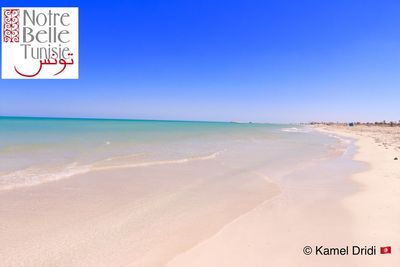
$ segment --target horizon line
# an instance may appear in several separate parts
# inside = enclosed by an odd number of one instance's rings
[[[209,123],[228,123],[249,124],[249,123],[256,124],[297,124],[295,123],[282,123],[262,122],[258,122],[248,121],[244,122],[238,121],[223,121],[201,120],[189,120],[167,119],[149,119],[127,118],[115,118],[93,117],[60,117],[54,116],[56,117],[48,116],[29,116],[21,115],[23,116],[13,115],[0,115],[0,119],[2,118],[35,119],[54,119],[77,120],[106,120],[129,121],[148,121],[171,122],[186,122]]]

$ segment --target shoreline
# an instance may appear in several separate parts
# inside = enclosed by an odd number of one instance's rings
[[[175,164],[158,164],[141,168],[135,168],[98,170],[53,182],[0,193],[0,207],[3,217],[0,227],[2,249],[0,260],[11,266],[25,264],[71,266],[89,265],[104,266],[124,265],[131,266],[203,267],[214,266],[294,266],[312,266],[360,264],[371,267],[371,258],[338,257],[332,258],[302,255],[302,248],[306,245],[316,245],[320,243],[339,246],[363,244],[370,241],[362,234],[370,228],[362,226],[363,204],[370,197],[362,195],[366,187],[351,177],[371,172],[371,170],[354,174],[360,168],[353,159],[369,162],[359,157],[363,144],[354,151],[354,142],[359,143],[358,137],[344,134],[344,140],[339,137],[335,146],[326,150],[326,155],[269,175],[267,166],[244,169],[221,169],[222,163],[218,158],[185,162],[177,169]],[[330,134],[340,135],[340,130]],[[183,179],[190,174],[191,180]],[[348,137],[356,141],[347,142]],[[381,257],[377,257],[378,262],[382,263]],[[366,150],[374,150],[372,146]],[[381,227],[397,227],[385,225]]]
[[[184,267],[225,266],[236,267],[247,266],[262,267],[267,265],[272,266],[328,266],[346,266],[343,264],[353,264],[356,260],[343,258],[318,258],[310,256],[305,256],[302,252],[304,245],[322,243],[340,244],[343,236],[348,237],[352,236],[352,218],[348,211],[342,207],[342,199],[359,191],[359,187],[350,180],[351,174],[340,177],[348,171],[341,161],[345,161],[345,164],[354,164],[352,151],[354,141],[331,136],[333,138],[337,138],[339,143],[346,144],[344,151],[333,153],[330,157],[322,158],[322,162],[315,163],[314,167],[309,166],[304,169],[297,169],[293,173],[284,175],[284,180],[281,184],[283,190],[280,195],[269,201],[262,203],[247,213],[226,225],[212,237],[200,243],[193,248],[178,255],[168,263],[165,267]],[[333,173],[328,171],[337,166],[342,166]],[[327,175],[322,180],[320,175]]]
[[[355,126],[351,127],[340,125],[327,125],[314,127],[318,130],[356,139],[356,144],[358,148],[358,152],[355,156],[355,160],[368,163],[368,170],[353,174],[350,178],[361,186],[359,191],[343,200],[345,206],[353,215],[353,219],[357,226],[354,230],[355,237],[353,242],[360,244],[373,245],[377,247],[392,246],[392,255],[378,255],[374,257],[369,257],[360,258],[358,263],[364,266],[395,266],[400,264],[400,255],[399,251],[400,247],[400,208],[398,204],[400,201],[400,162],[394,158],[399,158],[400,154],[400,129],[386,126]]]
[[[311,210],[309,223],[316,224],[311,229],[305,225],[302,216],[298,217],[295,226],[282,220],[282,224],[269,223],[269,227],[274,227],[278,234],[262,227],[273,217],[277,219],[287,219],[280,210],[285,207],[282,199],[266,205],[262,204],[236,221],[229,224],[219,231],[216,235],[192,249],[178,256],[166,265],[167,267],[202,266],[231,266],[235,267],[246,266],[263,266],[267,264],[273,266],[336,266],[397,266],[400,262],[400,255],[397,251],[400,247],[400,211],[399,207],[389,208],[393,204],[400,203],[400,171],[399,164],[394,167],[395,162],[391,156],[391,151],[384,146],[380,147],[373,143],[373,137],[360,135],[356,133],[348,133],[342,129],[329,129],[312,127],[326,134],[333,134],[341,137],[353,139],[356,147],[356,152],[353,157],[354,160],[368,164],[368,168],[354,173],[346,178],[357,186],[356,190],[334,201],[339,206],[336,215],[326,220],[321,220],[320,215],[332,216],[322,210]],[[335,257],[310,255],[306,257],[301,250],[304,245],[334,247],[357,246],[375,246],[378,252],[374,257],[368,256],[347,256]],[[313,236],[309,238],[299,235],[295,238],[286,238],[282,232],[282,228],[288,231],[296,232],[301,227],[304,234]],[[394,184],[377,186],[380,182],[375,177],[393,175],[388,177]],[[392,246],[392,255],[379,255],[379,247]],[[268,235],[271,239],[272,246],[264,244]],[[316,223],[317,219],[326,224],[321,226]],[[391,165],[396,169],[387,168],[387,164]],[[264,234],[264,241],[258,237]],[[386,155],[382,161],[378,159]],[[288,215],[290,219],[297,217]]]

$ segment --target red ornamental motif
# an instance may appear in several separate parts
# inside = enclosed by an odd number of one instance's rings
[[[20,10],[18,9],[4,9],[4,14],[3,20],[4,18],[3,25],[3,42],[19,43],[19,20]]]

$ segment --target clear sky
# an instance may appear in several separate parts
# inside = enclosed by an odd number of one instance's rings
[[[0,6],[78,6],[80,10],[80,80],[0,80],[0,115],[48,116],[63,117],[88,117],[233,121],[294,122],[316,120],[400,120],[400,1],[337,0],[333,1],[283,0],[268,1],[236,0],[205,0],[77,1],[15,1],[1,0]]]

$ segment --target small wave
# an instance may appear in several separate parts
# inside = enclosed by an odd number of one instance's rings
[[[351,142],[352,141],[347,138],[342,137],[338,135],[332,134],[328,134],[328,136],[336,139],[340,142],[346,144],[350,144]]]
[[[165,160],[141,162],[110,165],[102,165],[102,161],[89,165],[80,165],[76,162],[70,164],[63,168],[59,168],[51,170],[43,168],[29,168],[8,173],[0,176],[0,190],[9,190],[22,187],[26,187],[38,185],[49,182],[51,182],[67,178],[77,175],[87,173],[91,171],[96,171],[127,168],[144,167],[173,164],[182,164],[194,161],[201,161],[215,159],[221,152],[216,152],[209,155],[203,156],[193,157],[171,160]]]
[[[55,171],[48,170],[36,168],[31,168],[20,170],[7,174],[0,176],[0,190],[8,190],[22,187],[33,186],[48,182],[56,181],[62,179],[70,177],[76,175],[84,173],[89,172],[91,169],[90,165],[79,165],[76,163],[72,163],[61,170]]]
[[[289,128],[284,128],[280,131],[286,132],[301,133],[307,133],[311,131],[309,129],[301,128],[291,127]]]
[[[193,157],[180,159],[172,160],[168,160],[152,161],[144,162],[132,163],[116,165],[102,166],[96,166],[91,169],[93,170],[99,170],[120,169],[124,168],[145,167],[172,164],[179,164],[186,163],[194,161],[200,161],[214,159],[221,153],[219,152],[215,152],[215,153],[205,156]]]

